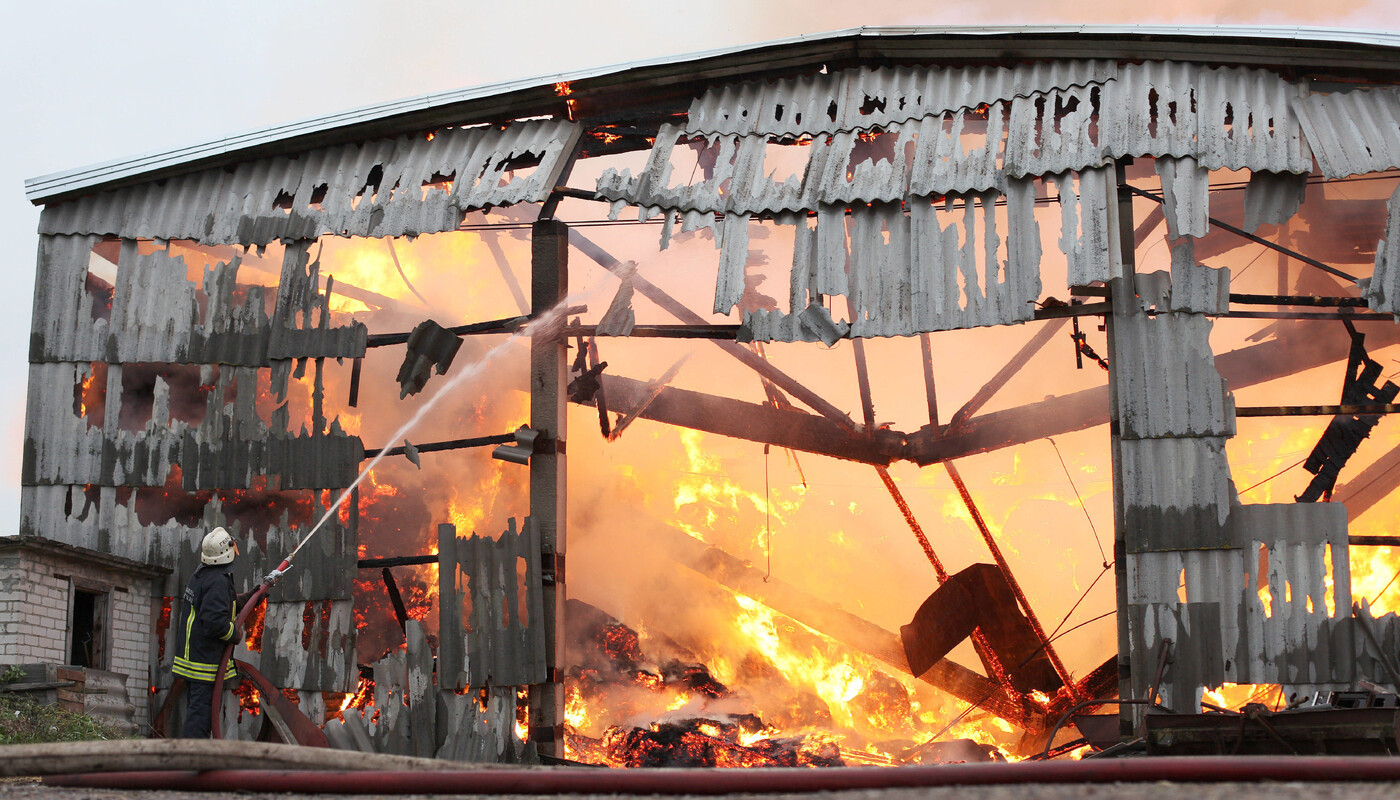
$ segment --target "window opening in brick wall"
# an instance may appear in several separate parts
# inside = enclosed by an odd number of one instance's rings
[[[73,595],[70,622],[71,639],[69,663],[73,665],[98,669],[106,669],[107,652],[106,644],[108,593],[74,588]]]

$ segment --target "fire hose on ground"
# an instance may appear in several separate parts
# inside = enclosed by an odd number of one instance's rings
[[[93,769],[92,757],[48,764],[45,783],[55,786],[195,792],[232,791],[366,794],[625,794],[704,795],[870,790],[948,786],[1173,782],[1178,783],[1284,781],[1331,782],[1386,782],[1400,779],[1400,759],[1374,756],[1195,756],[900,767],[721,769],[607,769],[564,767],[514,767],[494,765],[471,768],[456,763],[438,771],[376,768],[373,762],[365,762],[366,769],[217,769],[196,772],[172,759],[169,771],[115,771],[103,773],[59,774],[60,769]],[[0,774],[10,774],[4,755],[0,753]],[[98,768],[114,769],[110,760]]]

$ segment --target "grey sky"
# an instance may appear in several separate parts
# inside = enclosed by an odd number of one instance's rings
[[[23,179],[131,155],[211,140],[223,135],[416,94],[861,25],[1087,23],[1266,24],[1400,30],[1400,5],[1387,0],[1177,2],[1138,5],[1115,0],[1050,3],[1039,0],[968,3],[892,2],[839,4],[790,0],[709,0],[703,3],[465,2],[406,0],[396,3],[249,0],[225,4],[138,0],[122,3],[7,3],[0,59],[7,122],[0,133],[0,232],[3,236],[10,310],[0,321],[0,447],[0,536],[17,532],[28,338],[38,211],[23,199]]]

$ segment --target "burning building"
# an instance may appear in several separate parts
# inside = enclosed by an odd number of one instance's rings
[[[1367,685],[1396,688],[1400,619],[1389,613],[1400,454],[1392,365],[1400,274],[1400,38],[1319,30],[1081,28],[859,30],[420,98],[30,181],[41,218],[23,474],[22,535],[149,568],[149,673],[128,675],[142,718],[170,696],[168,617],[205,529],[223,524],[244,544],[238,579],[246,586],[307,541],[236,655],[260,679],[224,710],[225,734],[252,738],[269,718],[307,717],[341,745],[481,761],[556,756],[610,764],[813,765],[988,759],[1050,750],[1057,718],[1098,703],[1127,735],[1155,708],[1190,714],[1240,698],[1274,703]]]

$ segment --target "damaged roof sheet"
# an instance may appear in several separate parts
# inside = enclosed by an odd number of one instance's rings
[[[1400,35],[1371,30],[1254,26],[1013,25],[1009,26],[930,26],[860,27],[741,46],[549,75],[442,93],[427,94],[234,135],[203,144],[126,158],[27,180],[25,193],[32,202],[43,203],[121,183],[130,183],[263,156],[287,154],[326,145],[384,136],[386,132],[564,113],[564,102],[552,90],[557,83],[571,83],[576,97],[622,92],[635,99],[654,85],[663,97],[678,84],[698,86],[750,74],[757,67],[819,70],[824,64],[857,56],[924,61],[952,57],[990,62],[1012,58],[1026,60],[1062,58],[1067,49],[1093,58],[1129,60],[1177,58],[1237,64],[1273,64],[1394,71],[1400,58]]]
[[[1143,662],[1143,681],[1150,679],[1161,640],[1190,641],[1204,633],[1209,641],[1194,644],[1194,659],[1177,650],[1177,669],[1167,671],[1168,703],[1183,711],[1194,706],[1190,691],[1227,682],[1246,684],[1282,683],[1292,691],[1348,684],[1356,677],[1355,633],[1351,623],[1351,591],[1347,555],[1346,513],[1338,503],[1239,505],[1231,511],[1225,548],[1145,553],[1130,558],[1128,603],[1140,621],[1129,629],[1144,638],[1131,642],[1131,649]],[[1209,608],[1196,631],[1179,621],[1180,608],[1198,604]],[[1266,587],[1267,605],[1257,588]],[[1185,604],[1178,594],[1184,586]]]
[[[759,81],[715,87],[693,102],[683,132],[691,134],[759,134],[782,137],[864,130],[917,120],[922,117],[978,107],[1054,89],[1105,82],[1119,69],[1115,61],[1059,60],[1009,67],[989,66],[937,68],[857,68],[830,74],[812,74],[775,82]]]
[[[1329,180],[1400,167],[1400,90],[1392,87],[1376,87],[1344,92],[1306,94],[1292,98],[1292,104],[1315,155],[1319,171]]]
[[[1201,170],[1222,168],[1304,173],[1312,169],[1312,157],[1288,102],[1297,87],[1273,72],[1169,62],[1114,65],[1091,61],[1062,61],[1003,68],[855,69],[797,80],[715,88],[694,102],[686,125],[663,125],[641,175],[609,168],[598,180],[597,191],[604,199],[650,208],[729,213],[768,213],[815,208],[820,203],[892,202],[910,197],[1004,188],[1007,179],[1091,169],[1119,156],[1172,157]],[[681,142],[709,157],[699,179],[674,175],[672,157]],[[808,154],[803,174],[786,175],[765,157],[775,147],[798,145]]]
[[[188,239],[207,244],[263,245],[281,239],[313,239],[321,235],[400,236],[456,230],[467,212],[487,207],[541,201],[550,194],[582,131],[566,120],[519,122],[502,129],[487,127],[442,130],[426,136],[404,136],[316,149],[298,154],[240,162],[232,171],[216,168],[101,193],[46,206],[40,221],[40,233],[113,235],[131,239]],[[530,174],[514,175],[516,164]]]
[[[919,332],[1022,322],[1032,319],[1041,287],[1039,268],[1041,256],[1039,230],[1033,214],[1035,188],[1029,181],[1012,181],[1006,195],[1006,236],[998,231],[997,204],[1003,196],[993,191],[939,202],[912,201],[907,212],[898,203],[856,207],[847,215],[843,206],[821,206],[814,227],[804,214],[779,219],[797,224],[789,314],[766,310],[745,310],[741,336],[750,341],[783,341],[825,339],[821,331],[836,327],[818,303],[819,295],[840,294],[850,298],[849,334],[859,337],[908,335]],[[747,257],[747,218],[732,214],[725,218],[715,311],[726,314],[742,295]],[[731,219],[743,222],[739,237],[731,231]],[[731,244],[742,237],[742,246]]]

